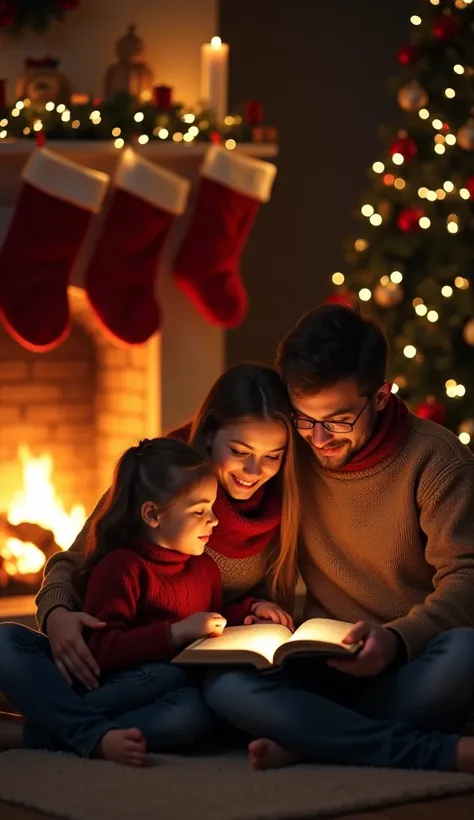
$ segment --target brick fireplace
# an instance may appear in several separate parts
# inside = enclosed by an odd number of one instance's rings
[[[122,451],[143,437],[158,434],[158,339],[153,337],[144,345],[137,347],[117,347],[101,332],[81,287],[70,287],[71,332],[66,341],[53,351],[41,354],[30,352],[18,343],[0,326],[0,515],[5,531],[5,514],[13,524],[33,521],[46,529],[52,528],[55,536],[50,552],[55,546],[68,547],[78,528],[110,481],[114,464]],[[17,588],[22,579],[14,570],[0,522],[0,556],[13,575],[11,585],[5,574],[0,589]],[[71,520],[62,521],[55,530],[53,516],[47,509],[52,490],[55,502]],[[23,493],[23,508],[26,502],[26,512],[15,517],[13,503]],[[37,497],[31,510],[31,499],[24,501],[27,492]],[[43,499],[45,481],[50,485],[48,498]],[[44,457],[49,465],[48,476],[44,474]],[[39,486],[30,486],[35,480]]]

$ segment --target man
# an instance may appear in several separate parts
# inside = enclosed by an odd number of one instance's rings
[[[308,740],[312,716],[318,712],[322,728],[322,703],[307,696],[308,688],[348,710],[332,713],[334,719],[373,739],[370,727],[354,720],[354,712],[376,722],[395,719],[420,729],[459,732],[474,710],[474,575],[474,456],[450,431],[413,415],[392,392],[392,385],[386,378],[388,344],[380,328],[349,308],[325,304],[303,317],[278,347],[277,366],[288,388],[294,409],[293,423],[301,437],[300,468],[302,512],[300,570],[307,589],[305,617],[324,616],[356,624],[347,635],[346,643],[364,642],[358,657],[306,665],[304,675],[282,675],[283,683],[236,672],[220,675],[208,687],[208,701],[215,710],[255,736],[272,736],[282,744],[317,754]],[[277,765],[279,758],[256,746],[254,765]],[[362,762],[375,763],[365,746]],[[302,692],[290,693],[295,684],[306,690],[302,701]],[[291,729],[281,716],[286,713]],[[394,765],[388,754],[386,765]],[[407,765],[419,765],[408,758]]]

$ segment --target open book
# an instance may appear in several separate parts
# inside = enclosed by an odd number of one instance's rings
[[[222,636],[197,639],[174,658],[173,662],[179,664],[252,664],[258,669],[265,669],[282,665],[287,658],[302,655],[353,656],[360,650],[362,643],[347,645],[341,642],[354,624],[316,617],[305,622],[293,633],[284,626],[275,624],[258,624],[225,628]]]

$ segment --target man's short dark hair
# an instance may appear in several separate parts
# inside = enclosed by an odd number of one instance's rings
[[[324,304],[304,315],[282,341],[277,350],[276,366],[288,387],[296,393],[307,395],[345,380],[356,379],[359,395],[368,396],[376,391],[385,380],[388,354],[388,343],[383,331],[375,322],[363,317],[353,309],[340,305]]]

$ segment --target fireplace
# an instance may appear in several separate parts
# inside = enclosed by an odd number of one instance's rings
[[[84,523],[86,516],[110,482],[114,464],[122,451],[143,437],[157,435],[157,381],[158,375],[157,338],[139,347],[119,347],[108,339],[98,325],[81,287],[70,287],[71,332],[66,341],[53,351],[39,354],[28,351],[20,345],[0,325],[0,595],[35,591],[39,584],[45,560],[59,548],[67,549]]]

